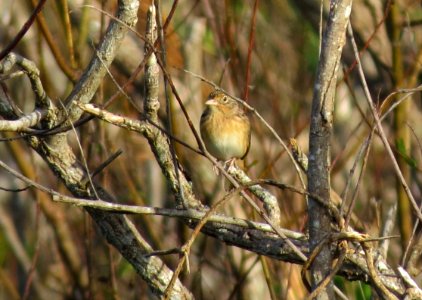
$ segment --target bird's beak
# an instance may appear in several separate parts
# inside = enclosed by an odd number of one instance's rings
[[[219,103],[214,99],[210,99],[206,101],[205,104],[206,105],[212,105],[210,106],[215,105],[216,105]]]

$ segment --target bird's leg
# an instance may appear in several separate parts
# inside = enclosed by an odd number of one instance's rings
[[[236,165],[236,158],[232,158],[223,162],[223,167],[225,170],[229,170],[231,168]],[[213,165],[213,170],[217,176],[218,174],[219,176],[220,172],[218,168],[217,165]]]
[[[232,158],[230,159],[225,161],[224,164],[224,168],[227,170],[234,166],[235,166],[236,162],[236,158]]]

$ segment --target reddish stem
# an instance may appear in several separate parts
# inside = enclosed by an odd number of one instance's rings
[[[12,41],[9,45],[7,45],[5,49],[1,51],[0,56],[0,61],[16,47],[19,42],[23,37],[32,25],[34,23],[35,19],[37,16],[41,11],[46,1],[47,0],[40,0],[37,6],[33,11],[30,17]]]
[[[252,52],[254,45],[255,36],[256,22],[256,14],[259,2],[259,0],[255,0],[254,5],[250,31],[249,42],[248,53],[247,57],[246,74],[244,92],[243,98],[245,102],[246,100],[247,102],[249,95],[249,86],[251,74],[251,68]]]

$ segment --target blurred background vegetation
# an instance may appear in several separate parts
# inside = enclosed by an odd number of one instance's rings
[[[293,1],[282,0],[258,1],[254,19],[255,0],[188,0],[177,3],[173,18],[166,31],[165,44],[168,71],[197,129],[204,100],[212,88],[184,70],[199,74],[235,95],[248,100],[286,142],[295,137],[302,149],[307,152],[309,122],[314,80],[319,59],[320,1],[313,0]],[[0,191],[0,299],[87,299],[148,299],[153,296],[128,263],[100,236],[90,218],[82,209],[51,202],[48,195],[31,189],[20,192]],[[381,111],[385,111],[395,100],[384,101],[389,94],[399,88],[412,88],[419,85],[421,62],[422,7],[420,1],[403,0],[393,1],[355,1],[351,19],[371,93]],[[115,9],[116,1],[62,0],[47,1],[41,16],[13,51],[37,63],[46,92],[58,104],[64,100],[89,60]],[[298,266],[258,256],[202,235],[197,240],[190,258],[191,274],[182,274],[182,280],[198,299],[302,299],[307,293],[301,280]],[[174,208],[173,198],[146,141],[143,137],[95,120],[78,128],[79,137],[90,168],[94,169],[118,149],[124,153],[98,176],[100,181],[122,203]],[[380,235],[386,213],[398,204],[397,220],[393,233],[401,236],[391,241],[388,258],[393,265],[400,264],[414,225],[413,215],[380,140],[374,138],[354,210],[365,231],[375,237]],[[353,52],[348,42],[344,51],[338,84],[333,135],[331,176],[333,189],[340,195],[344,190],[358,152],[369,132],[370,115],[357,74]],[[416,198],[421,198],[421,178],[419,164],[421,157],[420,96],[416,93],[387,117],[383,124],[401,167]],[[251,178],[270,178],[299,187],[299,180],[284,150],[259,120],[252,118],[253,129],[251,150],[246,159],[247,171]],[[2,160],[41,184],[66,194],[65,189],[39,157],[20,140],[1,142],[0,149]],[[123,85],[143,59],[144,42],[132,32],[127,38],[95,98],[95,103],[103,103]],[[215,175],[209,162],[182,146],[176,145],[177,155],[193,182],[195,191],[208,206],[224,195],[222,180]],[[141,233],[155,249],[169,249],[182,245],[191,232],[177,220],[150,216],[131,216]],[[34,9],[35,0],[1,0],[0,5],[0,49],[4,48],[15,36]],[[282,227],[306,233],[307,212],[305,198],[292,192],[273,189],[282,211]],[[142,111],[143,80],[142,73],[128,89],[131,101],[121,95],[108,110],[136,119]],[[32,111],[34,104],[31,88],[27,80],[16,78],[7,82],[7,94],[25,112]],[[170,96],[173,131],[176,136],[194,146],[194,139],[176,101]],[[340,276],[335,281],[351,299],[370,299],[370,289],[360,282],[345,282]],[[253,212],[240,198],[222,208],[226,214],[253,219]],[[22,182],[0,171],[1,188],[24,188]],[[146,11],[151,1],[142,1],[136,31],[144,35]],[[162,87],[160,98],[162,123],[168,124],[164,91]],[[172,8],[173,1],[160,0],[163,22]],[[172,269],[177,265],[178,257],[174,255],[162,258]],[[251,30],[255,30],[250,65],[247,53],[251,47]],[[323,21],[329,4],[324,0]],[[70,134],[77,152],[76,136]],[[354,176],[351,183],[353,189],[358,179]],[[4,139],[15,135],[3,133]]]

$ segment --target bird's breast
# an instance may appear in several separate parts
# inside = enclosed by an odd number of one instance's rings
[[[206,117],[205,116],[201,122],[201,135],[208,151],[214,156],[221,160],[227,160],[233,158],[242,158],[248,150],[250,141],[250,126],[249,121],[246,116],[233,116],[227,117],[214,113]]]

